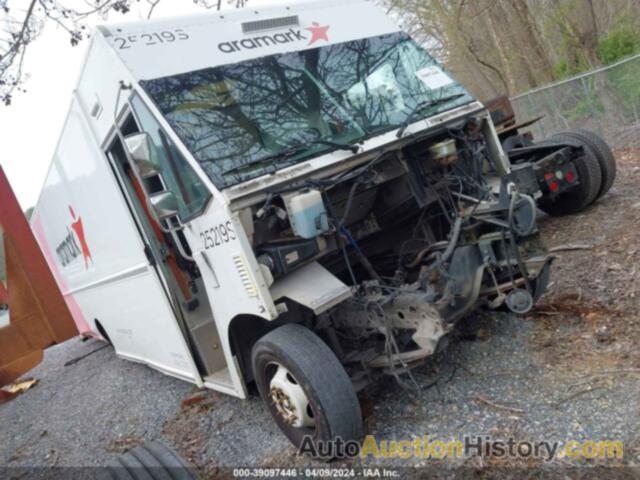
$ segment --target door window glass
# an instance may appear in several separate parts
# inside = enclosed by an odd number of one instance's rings
[[[192,218],[202,212],[211,196],[210,192],[167,135],[149,110],[138,96],[134,96],[131,102],[133,110],[140,125],[140,129],[149,135],[155,147],[155,161],[161,173],[165,189],[170,191],[178,198],[180,219],[184,222]]]

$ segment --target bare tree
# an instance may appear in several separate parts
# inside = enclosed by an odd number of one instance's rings
[[[0,0],[0,101],[5,105],[10,105],[14,93],[25,91],[24,85],[29,76],[23,69],[28,47],[40,36],[46,25],[52,23],[57,25],[69,34],[70,45],[75,46],[90,36],[87,24],[92,17],[106,18],[113,13],[125,15],[130,12],[133,4],[147,6],[147,18],[151,17],[156,7],[162,0],[83,0],[83,6],[71,8],[67,6],[70,2],[61,0]],[[192,0],[195,4],[207,9],[221,9],[224,3],[240,8],[244,6],[248,0]]]
[[[386,5],[391,15],[398,17],[402,26],[423,42],[426,48],[477,95],[482,98],[501,93],[513,94],[554,81],[561,75],[570,74],[585,68],[594,68],[602,63],[599,51],[600,42],[613,29],[624,23],[640,36],[640,3],[636,0],[379,0]]]

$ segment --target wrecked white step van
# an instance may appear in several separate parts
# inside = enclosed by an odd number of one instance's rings
[[[81,333],[110,341],[118,355],[195,384],[243,398],[254,383],[280,428],[296,446],[308,435],[316,441],[337,438],[357,440],[363,431],[357,392],[386,374],[406,383],[412,369],[437,351],[457,321],[480,309],[510,308],[514,312],[526,313],[547,286],[551,258],[538,240],[534,198],[540,194],[532,168],[511,169],[487,111],[445,70],[371,2],[359,0],[301,2],[274,8],[103,26],[95,30],[45,186],[30,222]]]

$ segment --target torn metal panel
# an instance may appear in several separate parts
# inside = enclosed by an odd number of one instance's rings
[[[366,302],[355,300],[345,302],[333,311],[332,316],[336,325],[345,329],[355,329],[363,339],[379,332],[386,336],[396,330],[400,331],[405,330],[411,332],[411,337],[417,348],[402,352],[396,350],[386,352],[363,362],[371,368],[391,367],[411,363],[425,358],[433,354],[436,350],[440,339],[447,334],[451,326],[444,323],[439,312],[428,300],[423,292],[417,291],[411,291],[411,287],[405,286],[406,290],[391,297],[385,295],[381,293],[370,292]]]

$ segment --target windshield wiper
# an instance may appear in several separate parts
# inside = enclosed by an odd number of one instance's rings
[[[238,166],[233,167],[224,171],[223,170],[223,175],[231,173],[236,173],[239,171],[265,163],[269,163],[277,159],[284,158],[288,158],[308,149],[308,145],[297,144],[287,148],[281,151]]]
[[[359,147],[357,145],[345,144],[333,141],[320,139],[310,143],[313,145],[325,145],[333,147],[340,150],[351,151],[352,153],[356,153],[359,151]]]
[[[305,144],[295,144],[281,151],[242,165],[231,167],[230,169],[223,171],[223,175],[237,172],[266,163],[271,163],[273,160],[289,158],[308,149],[311,145],[324,145],[334,147],[335,149],[348,150],[354,153],[358,153],[359,147],[355,145],[345,144],[328,140],[319,139]]]
[[[421,102],[417,104],[405,119],[400,126],[396,135],[397,138],[400,138],[413,120],[416,114],[423,110],[427,108],[433,107],[446,102],[465,96],[464,92],[459,94],[455,94],[439,98]]]

